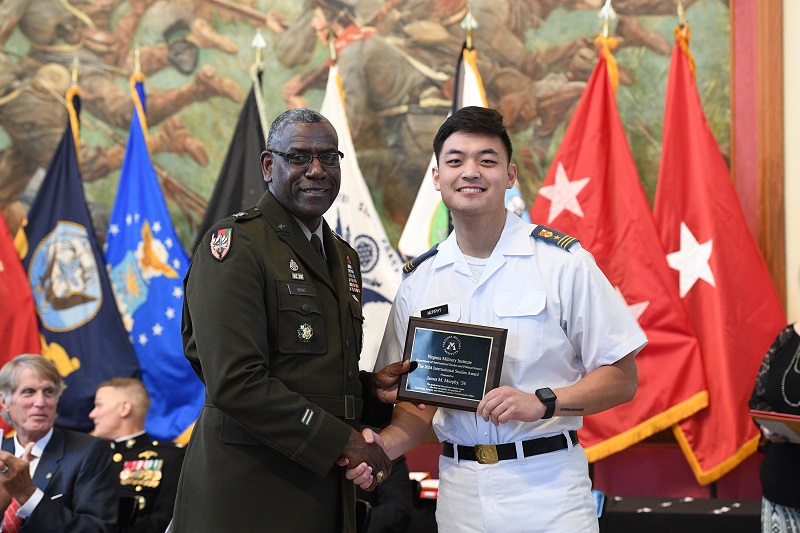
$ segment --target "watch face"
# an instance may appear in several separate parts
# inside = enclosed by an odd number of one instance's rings
[[[537,395],[542,402],[553,401],[558,397],[553,393],[551,389],[547,388],[545,389],[538,389],[536,392]]]

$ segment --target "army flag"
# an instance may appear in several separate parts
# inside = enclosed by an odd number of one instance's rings
[[[260,155],[266,148],[266,138],[259,108],[261,93],[261,72],[254,76],[251,89],[238,118],[228,150],[220,171],[206,211],[199,227],[193,250],[204,240],[205,234],[214,222],[255,205],[267,188],[260,165]]]
[[[204,388],[183,354],[181,334],[181,317],[183,302],[183,280],[188,268],[189,260],[178,239],[147,146],[147,125],[145,114],[144,76],[139,73],[131,76],[131,87],[134,109],[116,197],[109,223],[105,253],[118,309],[142,369],[142,380],[151,398],[151,405],[146,421],[147,432],[160,440],[172,440],[182,435],[194,422],[203,404]]]
[[[325,94],[320,112],[331,121],[339,136],[339,147],[344,156],[341,163],[341,185],[339,196],[324,216],[331,228],[349,242],[358,253],[361,266],[362,282],[362,309],[364,317],[364,336],[360,362],[360,369],[372,371],[386,324],[390,308],[402,277],[402,262],[388,238],[358,164],[344,105],[344,98],[337,66],[333,65],[330,70]]]
[[[611,80],[616,68],[609,47],[612,43],[600,38],[602,50],[599,59],[568,126],[563,139],[531,211],[531,219],[579,239],[583,247],[592,253],[598,265],[623,299],[649,339],[649,343],[636,357],[639,376],[639,390],[631,402],[585,418],[580,437],[590,461],[602,459],[671,426],[707,406],[708,398],[699,347],[666,262],[653,218],[630,151],[616,105],[615,88]]]
[[[432,170],[436,165],[435,153],[431,159],[405,226],[398,243],[398,248],[404,257],[411,258],[423,253],[436,244],[446,239],[452,229],[449,212],[441,200],[441,193],[432,186]],[[477,52],[464,45],[457,65],[456,72],[453,111],[469,106],[488,107],[482,80],[477,67]],[[516,184],[506,192],[506,207],[530,223],[530,221],[525,202]]]
[[[59,401],[56,425],[80,431],[89,431],[94,427],[88,415],[93,408],[96,387],[102,382],[113,377],[139,377],[139,366],[116,308],[103,257],[98,244],[84,195],[77,158],[80,101],[77,88],[72,87],[66,97],[70,112],[67,127],[49,165],[39,190],[28,213],[29,223],[24,229],[28,252],[23,258],[41,327],[41,354],[54,362],[67,387]]]
[[[18,355],[27,353],[32,354],[40,354],[40,344],[37,318],[30,286],[4,217],[0,213],[0,303],[0,347],[0,367]]]
[[[672,53],[666,95],[662,156],[654,208],[655,217],[674,281],[678,286],[700,344],[708,382],[709,408],[680,423],[673,431],[699,483],[706,484],[719,479],[756,450],[760,434],[749,416],[747,406],[762,359],[786,319],[765,262],[749,231],[726,164],[704,114],[696,85],[693,60],[689,48],[689,27],[675,29],[676,43]]]

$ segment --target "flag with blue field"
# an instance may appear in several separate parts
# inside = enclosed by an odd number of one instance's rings
[[[130,78],[134,110],[116,198],[109,224],[105,254],[119,310],[142,369],[142,379],[151,397],[151,405],[146,422],[146,431],[157,439],[173,440],[184,434],[196,419],[203,404],[204,388],[184,356],[181,337],[181,317],[183,301],[183,280],[189,265],[189,260],[177,237],[147,145],[147,127],[145,112],[144,76],[138,72]]]
[[[70,114],[64,134],[50,162],[44,178],[28,214],[29,223],[23,230],[27,252],[23,258],[23,265],[27,273],[41,327],[41,354],[53,362],[67,386],[59,401],[56,425],[79,431],[89,431],[94,427],[88,415],[93,408],[96,388],[102,382],[113,377],[139,377],[139,366],[116,308],[105,265],[86,202],[78,165],[77,147],[79,136],[80,97],[76,86],[69,90],[66,99]]]

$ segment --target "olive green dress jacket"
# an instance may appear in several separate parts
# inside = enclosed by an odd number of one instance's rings
[[[185,355],[206,387],[206,400],[186,450],[175,506],[173,532],[327,532],[354,531],[354,485],[343,477],[344,468],[335,464],[353,428],[362,423],[386,425],[392,408],[369,398],[368,373],[359,372],[358,364],[362,341],[361,277],[357,253],[323,222],[327,266],[313,248],[293,216],[267,190],[256,207],[215,223],[195,252],[185,283],[183,333]]]

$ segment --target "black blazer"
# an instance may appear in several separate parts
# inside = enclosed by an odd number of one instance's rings
[[[27,520],[23,521],[20,531],[34,533],[79,533],[114,532],[116,528],[119,501],[118,496],[118,481],[115,476],[107,443],[88,435],[54,427],[53,434],[42,455],[33,478],[34,485],[44,492],[44,497]],[[14,453],[13,438],[5,438],[2,443],[2,450]]]

